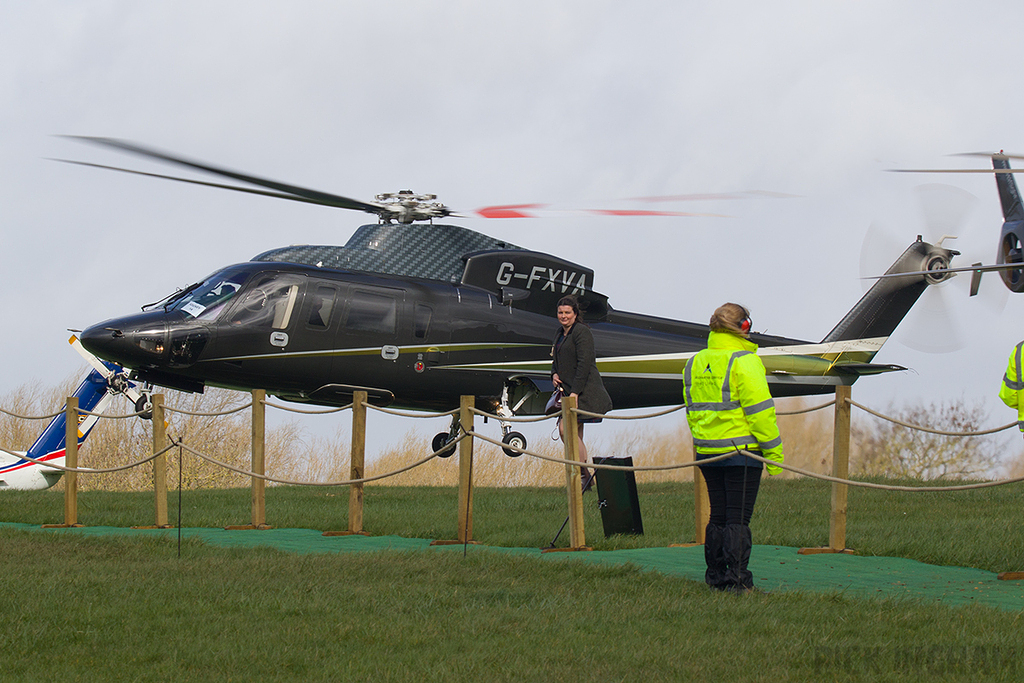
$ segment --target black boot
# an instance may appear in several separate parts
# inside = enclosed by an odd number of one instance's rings
[[[724,529],[724,553],[728,568],[726,573],[725,582],[731,590],[743,591],[753,588],[752,573],[747,569],[752,547],[752,538],[749,526],[742,524],[727,524]]]
[[[708,523],[705,530],[705,539],[704,546],[706,565],[705,581],[711,588],[724,591],[727,587],[727,564],[725,552],[725,526]]]

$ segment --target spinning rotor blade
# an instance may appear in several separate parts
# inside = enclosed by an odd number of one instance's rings
[[[989,271],[991,267],[981,266],[983,245],[987,243],[967,221],[978,200],[972,194],[953,186],[932,184],[916,188],[924,225],[924,239],[932,244],[961,252],[950,268],[928,269],[933,277],[948,274],[945,281],[929,286],[894,336],[905,345],[920,351],[932,353],[950,352],[963,348],[968,338],[964,304],[959,302],[968,297],[966,290],[972,286],[972,275],[980,270]],[[865,237],[861,254],[861,273],[866,286],[881,278],[895,277],[881,274],[886,265],[878,262],[899,243],[892,233],[876,222],[871,225]],[[1006,287],[986,287],[982,297],[991,313],[1001,311],[1007,299]],[[955,290],[964,288],[962,295]]]
[[[634,197],[626,201],[653,202],[696,201],[715,200],[733,200],[746,199],[754,197],[787,199],[785,198],[796,198],[800,196],[777,192],[759,190],[722,193],[684,194],[660,196]]]
[[[212,165],[119,139],[87,136],[60,136],[223,177],[265,189],[259,189],[73,160],[57,159],[62,162],[209,187],[327,206],[361,211],[377,215],[384,221],[412,222],[452,216],[476,216],[486,218],[533,218],[546,214],[567,213],[628,217],[729,217],[720,213],[627,208],[577,209],[561,210],[549,208],[547,204],[535,203],[488,206],[458,214],[436,200],[435,195],[416,195],[409,191],[377,195],[377,202],[368,202],[285,183]],[[636,198],[629,201],[667,202],[674,201],[741,199],[753,197],[787,198],[795,195],[756,190],[727,193],[697,194]]]
[[[981,173],[1017,173],[1024,172],[1024,169],[1017,169],[1009,168],[1005,169],[991,168],[986,169],[889,169],[893,172],[910,173],[970,173],[974,174]],[[968,157],[976,157],[990,159],[1015,159],[1020,160],[1024,159],[1023,155],[1008,154],[1001,152],[974,152],[954,154],[949,156]]]
[[[224,189],[253,193],[340,208],[357,210],[380,215],[385,208],[382,204],[369,203],[341,196],[279,182],[264,178],[241,173],[176,156],[153,149],[125,141],[109,138],[81,136],[61,136],[111,148],[217,175],[277,191],[281,194],[255,192],[250,189],[228,185],[220,185],[179,178],[110,167],[101,167],[110,169],[197,184],[203,184]],[[85,165],[99,166],[82,162],[70,162]]]
[[[51,159],[60,162],[138,175],[187,183],[260,195],[317,204],[322,204],[322,202],[287,194],[223,184],[176,177],[172,176],[117,167],[73,160],[61,159]]]
[[[994,157],[1008,159],[1017,159],[1019,160],[1024,159],[1024,156],[1004,153],[1002,150],[998,152],[979,152],[961,153],[952,155],[950,156],[978,157],[990,159]]]
[[[535,203],[527,204],[499,205],[480,208],[468,213],[487,218],[532,218],[539,217],[545,213],[580,213],[609,216],[640,217],[666,216],[671,217],[730,217],[726,215],[717,213],[646,209],[621,208],[617,209],[582,209],[561,211],[549,208],[549,204]],[[730,201],[754,198],[796,198],[798,195],[758,190],[721,193],[698,193],[656,196],[632,197],[621,201],[628,202],[661,203],[695,201]]]
[[[647,217],[658,216],[681,217],[729,217],[724,214],[670,211],[632,209],[590,209],[566,210],[548,209],[548,204],[516,204],[514,205],[499,205],[479,208],[465,213],[485,218],[537,218],[547,214],[581,213],[606,216],[640,216]]]
[[[978,203],[978,199],[973,194],[953,186],[941,184],[920,185],[915,189],[926,228],[929,234],[935,236],[934,239],[939,239],[944,236],[959,237],[967,224],[967,219]],[[963,243],[959,241],[953,246],[960,247]]]

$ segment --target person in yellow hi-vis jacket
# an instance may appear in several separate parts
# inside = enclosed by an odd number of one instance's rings
[[[1016,408],[1018,412],[1018,426],[1024,434],[1024,401],[1020,395],[1024,389],[1024,379],[1021,375],[1021,369],[1022,349],[1024,349],[1024,341],[1016,345],[1009,358],[1007,371],[1004,375],[999,394],[1000,399],[1011,408]]]
[[[783,462],[783,453],[774,404],[766,379],[765,366],[756,354],[757,346],[748,339],[751,326],[749,312],[737,303],[725,303],[711,316],[708,348],[692,356],[684,370],[684,398],[697,461],[733,452],[731,457],[699,466],[707,485],[710,507],[710,519],[705,532],[706,583],[713,589],[744,592],[753,589],[752,573],[747,568],[752,546],[749,524],[760,483],[763,463],[736,451],[745,450],[776,462]],[[767,468],[769,475],[779,474],[782,468],[769,464]]]

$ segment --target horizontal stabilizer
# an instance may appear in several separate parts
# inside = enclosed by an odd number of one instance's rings
[[[890,372],[903,371],[907,369],[903,366],[892,364],[856,363],[838,363],[833,366],[833,370],[839,373],[859,376],[868,375],[875,375]]]

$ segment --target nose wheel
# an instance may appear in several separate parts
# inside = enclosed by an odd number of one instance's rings
[[[527,446],[527,441],[524,435],[518,432],[512,431],[505,431],[506,427],[503,427],[504,435],[503,433],[502,442],[507,445],[515,448],[525,450]],[[512,448],[505,447],[501,448],[508,457],[519,457],[522,453],[518,450],[513,450]]]

